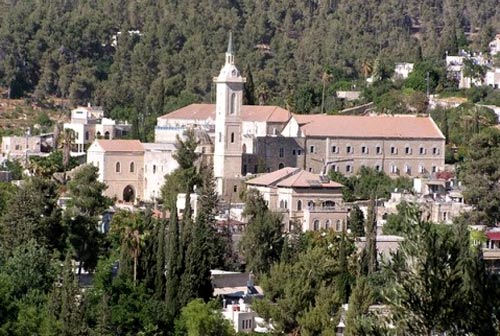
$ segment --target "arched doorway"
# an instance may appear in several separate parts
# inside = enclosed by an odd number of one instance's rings
[[[110,134],[107,130],[104,135],[105,140],[106,139],[110,139]]]
[[[123,194],[123,198],[124,202],[133,202],[135,199],[135,192],[133,187],[129,185],[127,185],[124,189]]]

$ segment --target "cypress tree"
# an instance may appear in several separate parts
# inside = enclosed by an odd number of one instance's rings
[[[377,263],[376,230],[375,200],[372,197],[368,206],[368,212],[366,224],[366,229],[365,238],[366,240],[365,247],[361,253],[360,260],[360,268],[359,273],[363,275],[371,275],[376,271],[377,267]]]
[[[373,274],[377,269],[377,256],[376,235],[377,237],[376,228],[376,213],[375,200],[372,198],[370,201],[368,208],[367,222],[366,243],[366,247],[367,259],[368,263],[367,266],[368,274]]]
[[[255,105],[256,103],[255,90],[255,86],[253,80],[253,78],[250,66],[247,64],[245,71],[246,75],[246,82],[244,85],[244,90],[243,103],[246,105]]]
[[[165,273],[166,269],[165,258],[166,233],[165,220],[161,220],[157,226],[156,243],[155,269],[154,290],[156,298],[159,299],[165,296]]]
[[[61,304],[59,318],[61,322],[61,333],[64,335],[78,335],[82,334],[84,327],[82,324],[82,313],[80,309],[80,304],[77,300],[77,296],[81,294],[78,285],[78,280],[73,271],[72,262],[70,254],[68,253],[65,260],[62,278],[62,285],[60,289],[60,294]]]
[[[166,290],[165,297],[167,305],[167,310],[170,316],[174,317],[178,315],[180,307],[179,299],[178,295],[179,293],[182,270],[182,264],[180,252],[179,226],[177,216],[177,209],[175,203],[171,205],[171,213],[168,228],[167,264],[166,275]]]
[[[359,206],[355,205],[351,211],[350,214],[348,226],[351,231],[352,234],[356,237],[362,237],[365,235],[364,220],[364,215],[362,211],[360,210]]]
[[[184,305],[195,298],[201,298],[207,301],[212,297],[211,271],[211,262],[213,258],[217,253],[216,249],[218,245],[216,242],[217,238],[214,227],[215,221],[215,214],[217,202],[217,195],[215,190],[213,177],[211,173],[211,169],[204,169],[203,185],[200,197],[200,210],[194,223],[191,223],[186,217],[186,221],[190,226],[186,228],[190,231],[185,237],[189,237],[189,241],[185,241],[184,271],[182,279],[182,304]]]
[[[348,265],[345,237],[345,233],[341,233],[341,240],[339,248],[339,273],[337,281],[338,291],[340,300],[342,303],[346,303],[350,295],[350,275]]]

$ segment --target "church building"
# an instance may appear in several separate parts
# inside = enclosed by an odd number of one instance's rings
[[[149,153],[158,163],[143,158],[140,174],[136,177],[144,179],[135,185],[127,184],[135,188],[148,188],[148,190],[135,190],[136,202],[141,195],[141,200],[154,200],[159,194],[163,176],[172,172],[177,166],[173,161],[172,154],[177,135],[182,136],[186,128],[193,128],[203,143],[198,149],[208,162],[212,162],[217,191],[223,201],[230,203],[240,203],[239,196],[245,180],[256,174],[273,172],[285,168],[299,168],[308,173],[326,175],[331,169],[348,176],[356,174],[360,167],[365,166],[384,172],[390,176],[427,177],[444,169],[445,138],[431,117],[408,115],[373,115],[361,116],[317,114],[298,115],[278,106],[243,105],[243,92],[245,79],[236,67],[233,42],[230,36],[223,67],[213,80],[216,85],[216,104],[192,104],[157,118],[155,144],[171,144],[166,148],[151,144],[143,147],[143,157]],[[109,189],[120,200],[124,192],[121,185]],[[106,148],[101,145],[94,148],[106,158]],[[163,161],[159,147],[170,156]],[[100,161],[89,154],[88,161]],[[102,159],[103,166],[110,161]]]

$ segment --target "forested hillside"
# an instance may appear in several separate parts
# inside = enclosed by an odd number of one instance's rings
[[[468,45],[483,51],[494,34],[500,31],[500,7],[497,0],[298,0],[189,0],[185,1],[69,0],[34,1],[5,0],[0,3],[0,84],[8,97],[22,97],[32,94],[38,101],[50,96],[69,98],[73,104],[90,102],[103,105],[109,115],[136,123],[144,120],[147,125],[152,125],[156,116],[193,101],[212,101],[213,95],[211,79],[222,65],[228,30],[234,33],[238,67],[251,78],[256,101],[279,104],[294,110],[307,110],[320,104],[316,99],[324,84],[331,90],[339,83],[363,78],[382,60],[415,62],[423,58],[441,59],[447,51],[452,53]],[[118,31],[125,32],[139,29],[140,34],[120,34],[115,48],[111,39]],[[309,105],[297,107],[309,95]]]

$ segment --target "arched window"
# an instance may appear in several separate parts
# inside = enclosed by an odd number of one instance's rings
[[[156,165],[153,165],[153,174],[157,173],[156,172]]]
[[[106,130],[104,137],[106,139],[110,139],[110,133],[107,131]]]
[[[135,165],[134,162],[131,162],[130,165],[130,169],[129,169],[131,173],[133,173],[135,169]]]
[[[330,220],[326,220],[325,223],[325,229],[328,229],[326,230],[330,229],[331,223],[331,221]]]
[[[336,230],[337,232],[341,231],[341,222],[342,221],[338,220],[336,222]]]
[[[85,133],[85,140],[89,140],[89,133],[87,130]]]
[[[236,95],[237,94],[233,93],[231,95],[230,113],[230,114],[234,114],[236,110]]]
[[[284,203],[284,208],[287,209],[288,207],[287,200],[285,200]]]
[[[284,168],[284,164],[283,163],[279,163],[278,169],[283,169]]]
[[[118,173],[122,172],[121,171],[121,166],[120,162],[117,162],[116,164],[115,171]]]
[[[234,143],[235,138],[234,133],[231,133],[231,143]]]
[[[219,137],[218,141],[221,142],[222,140],[222,135],[220,131],[219,133]]]
[[[284,202],[282,199],[280,202],[280,208],[283,209],[284,207]]]
[[[328,200],[323,203],[324,207],[331,208],[335,206],[335,202],[330,200]]]
[[[303,201],[299,200],[297,202],[297,211],[301,211],[302,209],[302,202]]]
[[[247,149],[246,146],[246,144],[243,144],[242,147],[242,153],[245,154]]]
[[[314,209],[314,202],[311,200],[309,200],[308,203],[308,207],[312,209],[313,207]]]
[[[316,219],[315,221],[314,219],[313,226],[313,230],[315,231],[319,231],[320,227],[320,221]]]

